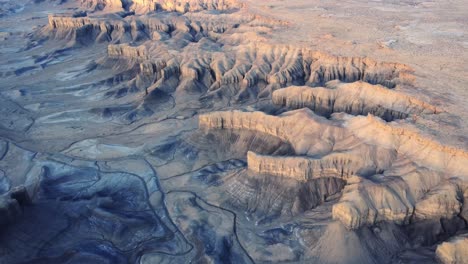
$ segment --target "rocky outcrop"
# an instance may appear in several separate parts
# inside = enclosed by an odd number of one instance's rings
[[[147,56],[147,51],[145,47],[146,46],[131,46],[127,44],[121,44],[119,45],[108,45],[108,56],[111,57],[119,57],[140,58],[146,58]]]
[[[202,56],[188,57],[183,54],[176,56],[180,62],[179,68],[190,68],[199,73],[196,80],[206,88],[208,97],[233,97],[237,100],[244,100],[249,98],[266,97],[275,89],[292,85],[303,85],[316,86],[332,80],[338,80],[351,82],[371,79],[376,83],[392,87],[397,84],[411,82],[406,76],[412,71],[404,65],[389,63],[378,63],[366,58],[349,58],[328,56],[324,54],[302,49],[286,46],[276,46],[261,44],[255,45],[243,45],[234,50],[224,54],[214,53],[206,53]],[[405,110],[411,110],[416,107],[415,112],[420,111],[420,107],[412,106],[402,106],[401,113],[396,108],[395,110],[374,106],[374,110],[367,110],[369,112],[381,113],[382,116],[406,116]],[[343,74],[329,75],[317,79],[315,69],[322,66],[343,68]],[[353,71],[367,71],[366,75],[354,74]],[[398,101],[402,103],[408,99],[404,98]],[[355,111],[367,112],[363,109],[356,109]],[[431,112],[430,107],[422,111]],[[366,69],[372,65],[375,70]],[[356,65],[356,61],[366,61]],[[368,77],[374,74],[381,77]],[[344,66],[340,64],[346,62]]]
[[[328,81],[336,79],[347,82],[353,82],[359,80],[373,84],[380,84],[391,88],[403,81],[404,82],[410,82],[412,69],[406,65],[395,63],[378,62],[367,58],[347,58],[330,56],[326,54],[314,54],[314,57],[317,59],[318,63],[313,63],[310,67],[310,76],[307,83],[310,86],[324,85]],[[398,80],[394,77],[399,77]],[[404,73],[400,75],[400,77],[399,73]]]
[[[278,176],[304,182],[319,177],[334,177],[346,179],[347,183],[340,201],[333,206],[333,218],[339,220],[351,230],[366,225],[371,225],[383,221],[388,221],[403,224],[431,219],[450,219],[456,217],[462,210],[464,184],[450,179],[455,175],[460,179],[465,179],[468,174],[464,165],[468,163],[468,154],[455,148],[442,145],[407,128],[386,124],[381,120],[370,115],[366,117],[338,117],[334,120],[328,120],[318,117],[308,109],[302,109],[285,113],[279,116],[271,116],[257,112],[249,113],[236,111],[226,112],[217,112],[201,115],[199,119],[199,126],[203,129],[247,130],[270,134],[291,144],[297,154],[305,155],[310,157],[276,157],[260,155],[253,153],[247,155],[248,167],[250,171],[257,174]]]
[[[349,181],[343,192],[343,196],[339,203],[334,205],[332,210],[333,218],[341,221],[343,225],[350,229],[355,229],[367,224],[373,224],[380,221],[390,221],[402,224],[408,224],[411,217],[412,208],[407,199],[401,200],[399,196],[394,193],[394,186],[400,191],[405,191],[403,181],[392,181],[392,184],[388,186],[375,183],[358,178],[353,181]]]
[[[455,147],[444,145],[428,136],[423,135],[413,128],[408,128],[392,125],[381,120],[369,114],[367,117],[358,117],[347,120],[345,124],[349,131],[350,131],[364,142],[375,145],[379,145],[383,147],[396,149],[401,155],[406,157],[420,165],[439,171],[443,171],[448,175],[456,176],[466,180],[468,176],[468,167],[464,165],[468,163],[468,153],[461,149]]]
[[[128,2],[132,0],[126,1],[128,0],[81,0],[81,7],[87,10],[95,11],[99,11],[104,10],[108,11],[112,10],[113,11],[118,11],[123,10],[128,6]]]
[[[49,15],[49,21],[48,19],[50,29],[72,28],[80,28],[87,25],[92,25],[92,19],[91,19],[87,17],[78,17],[62,15]]]
[[[59,39],[65,39],[71,41],[86,43],[102,42],[106,41],[111,42],[126,42],[146,40],[151,39],[155,33],[172,31],[177,30],[187,33],[190,29],[183,18],[174,17],[168,20],[164,20],[153,17],[148,17],[136,18],[132,17],[128,18],[121,18],[105,19],[90,17],[78,17],[59,15],[49,15],[49,25],[47,35]]]
[[[386,124],[371,116],[350,119],[346,126],[358,137],[364,142],[394,149],[398,152],[401,160],[406,160],[402,166],[399,161],[393,165],[393,169],[385,173],[392,178],[383,177],[384,181],[377,181],[359,180],[355,184],[346,186],[342,201],[333,208],[334,217],[341,220],[348,228],[356,228],[364,224],[373,224],[380,221],[393,221],[401,223],[407,223],[411,217],[415,220],[451,218],[459,214],[461,209],[462,194],[460,190],[465,185],[455,182],[447,182],[447,179],[456,176],[460,179],[465,180],[468,174],[466,166],[468,159],[467,153],[461,150],[443,145],[414,131]],[[409,166],[408,161],[414,162]],[[388,196],[382,196],[385,192]]]
[[[371,114],[379,117],[387,121],[391,121],[398,119],[406,118],[411,115],[430,114],[438,113],[437,108],[426,103],[406,95],[388,89],[380,85],[372,85],[362,81],[351,83],[342,83],[335,81],[327,83],[327,88],[313,88],[305,86],[298,87],[294,86],[274,91],[272,95],[272,99],[273,103],[292,109],[297,109],[307,107],[317,113],[328,117],[333,113],[340,112],[344,112],[355,115],[364,115]]]
[[[441,244],[437,246],[436,253],[437,258],[441,263],[446,264],[463,264],[467,263],[468,259],[468,235],[460,235],[453,238],[448,241]]]
[[[118,17],[103,19],[96,17],[50,16],[48,28],[45,33],[48,37],[68,40],[69,46],[86,45],[96,42],[109,42],[123,46],[109,48],[111,58],[119,57],[131,60],[137,60],[147,66],[152,64],[157,66],[170,65],[179,69],[164,69],[164,67],[153,67],[156,71],[142,71],[134,79],[145,78],[149,81],[143,85],[146,90],[153,90],[159,87],[170,86],[173,90],[203,93],[203,99],[216,98],[230,98],[234,101],[241,101],[261,97],[269,97],[274,89],[294,85],[320,86],[331,80],[339,80],[345,82],[363,81],[391,87],[403,83],[411,83],[411,68],[402,64],[376,61],[368,58],[334,56],[304,48],[285,45],[272,45],[257,41],[253,44],[245,38],[260,39],[264,33],[278,26],[278,21],[270,20],[258,15],[246,14],[230,16],[226,14],[214,22],[208,14],[177,15],[156,13],[151,15]],[[360,112],[374,112],[383,116],[403,116],[407,113],[388,110],[382,107],[371,110],[363,110]],[[173,72],[173,78],[169,81],[160,81],[163,70]],[[209,10],[214,3],[204,3],[195,1]],[[171,1],[166,1],[161,6],[171,7]],[[239,23],[252,25],[248,28],[239,27]],[[224,5],[228,2],[216,1],[216,5]],[[123,45],[132,42],[133,47]],[[138,49],[134,43],[143,46]],[[153,39],[153,42],[142,42]],[[130,6],[137,5],[137,1]]]
[[[182,13],[206,10],[216,10],[223,11],[241,7],[244,6],[235,0],[224,0],[220,1],[214,0],[81,0],[81,6],[86,9],[94,11],[117,11],[121,9],[135,11],[140,14],[161,10],[163,11],[178,12]]]
[[[450,219],[458,215],[461,208],[461,204],[456,184],[445,181],[440,173],[434,173],[426,172],[426,174],[412,172],[408,174],[400,176],[387,176],[381,175],[370,180],[357,177],[349,181],[343,192],[343,195],[339,202],[333,206],[333,218],[340,220],[348,229],[355,229],[365,225],[371,225],[383,221],[394,222],[400,224],[408,224],[412,221],[420,221],[430,219]]]
[[[207,114],[203,114],[199,116],[199,126],[202,128],[211,129],[215,128],[220,129],[231,129],[256,131],[277,137],[287,142],[291,143],[297,154],[329,154],[333,147],[333,142],[339,141],[347,136],[344,128],[335,125],[330,121],[315,115],[310,109],[300,109],[302,110],[292,111],[278,117],[265,114],[261,112],[252,112],[254,113],[236,111],[222,112],[214,112]]]
[[[97,18],[79,17],[49,16],[49,35],[55,38],[68,40],[71,45],[108,41],[114,43],[124,43],[142,41],[151,39],[165,44],[151,45],[147,42],[137,51],[147,50],[144,54],[140,52],[110,52],[111,57],[120,57],[128,59],[138,59],[148,65],[170,60],[176,61],[179,75],[174,75],[178,80],[175,89],[179,86],[185,90],[200,90],[206,94],[206,98],[219,97],[231,97],[237,100],[269,96],[274,89],[294,85],[303,85],[316,86],[332,80],[339,80],[347,82],[366,81],[391,87],[397,84],[411,82],[411,69],[405,65],[394,63],[381,63],[367,58],[337,57],[306,49],[282,45],[268,45],[263,43],[242,45],[222,53],[216,51],[221,47],[211,41],[218,39],[222,42],[230,43],[230,36],[235,36],[239,30],[236,23],[222,21],[215,25],[201,21],[190,21],[187,17],[177,16],[150,16],[117,18],[102,20]],[[381,113],[381,116],[405,116],[405,112],[375,106],[371,109],[352,109],[356,111]],[[165,86],[164,82],[156,83],[158,79],[154,75],[160,75],[164,68],[160,68],[152,74],[146,71],[141,73],[155,81],[146,86]],[[194,44],[185,53],[185,48],[190,43]],[[170,55],[161,58],[161,53]],[[256,21],[257,17],[251,17],[252,21]]]
[[[300,157],[288,156],[290,157],[260,155],[253,152],[248,152],[247,157],[248,169],[256,173],[285,177],[294,179],[300,181],[305,181],[316,178],[333,177],[342,179],[346,179],[353,176],[357,173],[363,171],[364,162],[357,157],[356,158],[352,155],[342,154],[331,154],[326,156],[321,159],[315,159],[307,157]]]
[[[131,7],[136,9],[149,7],[150,8],[154,7],[156,10],[173,11],[183,13],[189,12],[193,12],[205,10],[214,10],[223,11],[232,9],[236,8],[240,8],[244,5],[236,0],[220,0],[222,1],[214,0],[155,0],[133,0],[134,7]]]

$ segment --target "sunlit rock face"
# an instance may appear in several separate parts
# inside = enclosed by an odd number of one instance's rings
[[[298,109],[306,107],[311,109],[317,113],[329,117],[332,113],[344,112],[355,115],[364,115],[371,114],[379,117],[387,121],[392,121],[398,119],[404,119],[414,115],[429,114],[433,114],[437,113],[437,108],[414,98],[409,97],[385,88],[379,85],[373,85],[363,82],[346,83],[334,82],[329,82],[327,88],[318,88],[312,89],[306,86],[298,87],[294,86],[278,90],[273,93],[272,99],[275,104],[294,109]]]
[[[426,31],[407,21],[411,17],[387,18],[409,8],[405,3],[349,2],[291,1],[181,0],[99,0],[23,1],[0,3],[0,58],[3,62],[0,72],[0,263],[437,263],[465,263],[468,210],[468,154],[463,135],[464,107],[455,95],[447,98],[431,89],[449,79],[466,84],[456,73],[463,63],[430,63],[445,50],[427,51],[425,45],[444,41],[415,41]],[[398,24],[391,31],[404,40],[374,43],[365,42],[379,33],[373,28],[366,38],[344,39],[360,33],[342,24],[361,17],[359,31],[371,30],[361,21],[384,28],[383,20]],[[345,4],[349,10],[377,10],[388,17],[375,20],[373,12],[349,16],[336,12]],[[430,4],[417,2],[413,12],[437,8]],[[453,37],[451,49],[457,50],[461,44]],[[446,94],[453,90],[437,87]],[[414,58],[407,60],[407,48]]]
[[[467,256],[466,257],[468,246],[468,240],[466,235],[460,235],[462,236],[457,236],[448,241],[441,244],[437,246],[436,253],[438,260],[442,263],[462,263],[466,262]]]
[[[81,7],[90,10],[97,10],[114,11],[122,9],[136,11],[142,14],[159,10],[164,11],[185,13],[190,12],[194,12],[206,10],[213,10],[226,11],[232,9],[240,8],[244,5],[234,0],[224,0],[220,1],[212,0],[81,0]]]

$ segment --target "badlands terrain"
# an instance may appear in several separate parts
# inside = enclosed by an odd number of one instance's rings
[[[468,1],[462,1],[330,0],[0,0],[0,263],[468,263]]]

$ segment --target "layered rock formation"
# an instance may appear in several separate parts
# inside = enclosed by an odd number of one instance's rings
[[[104,10],[108,11],[112,10],[113,11],[118,11],[122,10],[126,7],[128,6],[129,1],[125,0],[81,0],[81,6],[87,10],[96,11]]]
[[[340,80],[344,82],[362,81],[389,87],[412,82],[412,68],[399,63],[379,62],[368,58],[348,57],[338,57],[308,49],[291,46],[267,44],[263,35],[276,28],[286,26],[282,22],[265,17],[246,13],[238,14],[225,14],[220,18],[207,13],[192,13],[192,3],[174,3],[165,1],[156,5],[168,7],[174,4],[174,8],[189,7],[190,15],[184,16],[157,13],[143,16],[134,16],[127,14],[116,15],[105,19],[98,16],[80,17],[53,15],[49,16],[49,26],[43,30],[42,37],[68,40],[68,46],[89,45],[95,42],[112,42],[120,46],[110,45],[108,49],[109,58],[126,60],[125,64],[140,64],[141,71],[136,73],[133,80],[139,83],[138,88],[148,94],[155,89],[168,86],[185,91],[202,93],[205,99],[216,98],[232,98],[229,100],[242,101],[259,97],[268,97],[274,89],[294,85],[320,86],[331,80]],[[219,8],[231,6],[228,2],[205,3],[194,1],[204,9]],[[390,116],[403,116],[407,114],[381,108],[374,111]],[[160,78],[164,72],[170,72],[172,78]],[[260,40],[254,44],[246,41],[246,37]],[[135,2],[129,6],[140,4]],[[149,4],[142,1],[141,5]],[[129,42],[134,42],[130,47]]]
[[[148,8],[150,11],[152,7],[155,10],[173,11],[183,13],[190,12],[194,12],[204,10],[216,10],[223,11],[242,7],[242,5],[239,1],[235,0],[223,0],[219,1],[213,0],[172,0],[168,1],[160,0],[133,0],[133,4],[135,9]]]
[[[439,261],[444,264],[459,264],[466,263],[468,259],[468,235],[461,235],[453,238],[448,241],[443,243],[437,247],[436,254]]]
[[[202,11],[203,10],[213,10],[224,11],[242,7],[242,4],[235,0],[224,0],[220,1],[208,0],[145,0],[81,0],[81,6],[87,10],[96,11],[104,11],[111,12],[109,11],[130,10],[142,14],[162,10],[160,11],[178,12],[182,13]]]
[[[298,154],[325,154],[330,153],[333,148],[334,142],[347,137],[346,132],[342,127],[334,125],[332,122],[315,115],[312,111],[305,109],[287,113],[280,117],[268,115],[261,112],[252,112],[254,113],[236,111],[224,112],[215,112],[199,116],[199,125],[201,128],[214,129],[235,129],[256,131],[269,134],[290,143]]]
[[[43,34],[56,39],[65,39],[69,41],[85,44],[108,41],[109,42],[126,42],[146,40],[151,39],[154,34],[169,33],[173,31],[178,31],[188,33],[191,29],[190,25],[184,18],[178,17],[161,18],[155,17],[150,17],[134,18],[133,16],[120,18],[116,17],[111,19],[104,19],[97,17],[78,17],[63,15],[49,15],[49,26]]]
[[[371,144],[380,145],[386,148],[392,148],[397,149],[401,156],[405,156],[419,164],[431,169],[442,171],[449,176],[455,176],[465,180],[468,173],[468,168],[464,165],[468,160],[468,153],[458,148],[441,144],[427,136],[423,135],[413,128],[407,128],[390,125],[375,117],[370,115],[366,117],[358,117],[347,121],[346,125],[353,134],[365,142]]]
[[[351,82],[361,80],[385,85],[392,87],[399,83],[411,82],[407,77],[411,70],[403,65],[388,63],[380,63],[364,58],[343,58],[335,57],[305,49],[298,49],[293,47],[258,44],[241,46],[226,55],[222,55],[218,53],[206,53],[202,56],[192,57],[183,57],[170,58],[178,61],[178,69],[188,69],[197,74],[186,74],[181,70],[180,81],[184,80],[195,81],[203,86],[210,96],[233,96],[239,100],[260,96],[269,96],[272,90],[290,85],[301,84],[312,86],[321,85],[328,81],[337,79]],[[159,74],[165,68],[161,68],[154,74]],[[154,50],[147,53],[161,54]],[[156,59],[151,59],[146,64],[151,63]]]
[[[320,159],[314,159],[306,157],[286,157],[259,155],[253,152],[248,152],[247,157],[248,169],[256,173],[286,177],[301,181],[306,181],[315,178],[334,177],[344,179],[351,177],[362,169],[362,161],[357,159],[353,159],[353,156],[348,154],[334,154],[328,155]]]
[[[460,212],[461,204],[457,185],[443,180],[443,177],[436,173],[430,173],[425,170],[427,174],[425,175],[421,172],[398,176],[381,176],[370,179],[355,178],[348,181],[348,184],[343,191],[343,195],[339,202],[333,206],[333,217],[341,221],[347,228],[354,229],[358,228],[364,225],[373,224],[383,221],[388,221],[400,224],[408,224],[412,221],[417,221],[429,219],[450,219],[456,217]],[[415,186],[409,184],[420,184]]]
[[[449,219],[457,216],[461,212],[462,201],[460,189],[466,188],[464,184],[450,179],[454,175],[465,178],[468,174],[464,165],[468,160],[468,154],[458,149],[443,146],[410,130],[389,125],[372,116],[347,118],[344,126],[317,117],[311,111],[302,109],[294,112],[288,112],[279,117],[266,115],[262,113],[228,112],[212,113],[200,116],[200,127],[204,129],[228,129],[257,131],[270,134],[288,142],[293,146],[297,154],[308,155],[312,157],[268,157],[249,153],[247,158],[249,170],[253,172],[287,177],[302,181],[318,177],[335,177],[344,178],[348,182],[343,191],[343,195],[339,202],[333,206],[333,217],[339,220],[347,227],[351,229],[384,221],[390,221],[402,224],[428,219]],[[317,154],[322,158],[316,159]]]
[[[411,115],[434,114],[438,112],[435,107],[419,100],[388,89],[379,85],[373,85],[363,82],[346,83],[334,82],[328,82],[326,88],[294,87],[289,87],[274,91],[272,95],[272,100],[275,104],[294,109],[308,107],[316,113],[329,117],[332,113],[339,112],[344,112],[355,115],[364,115],[371,114],[379,117],[387,121],[392,121],[396,119],[404,119]]]

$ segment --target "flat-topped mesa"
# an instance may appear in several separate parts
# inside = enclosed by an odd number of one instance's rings
[[[310,65],[310,71],[309,78],[306,84],[309,86],[322,86],[327,82],[333,80],[340,80],[346,82],[352,82],[360,80],[373,84],[380,84],[387,87],[392,88],[401,83],[411,83],[414,77],[412,76],[413,70],[409,66],[400,63],[380,62],[364,57],[342,57],[332,56],[328,54],[317,52],[313,52],[311,56],[314,60]]]
[[[366,117],[359,116],[348,120],[345,125],[353,134],[364,142],[381,146],[385,148],[396,149],[402,155],[404,155],[418,164],[425,167],[439,171],[444,171],[449,177],[454,176],[459,177],[465,181],[468,181],[468,153],[461,149],[444,145],[412,129],[395,126],[385,122],[373,116],[369,115]]]
[[[86,9],[94,11],[111,11],[128,10],[134,11],[139,14],[142,14],[160,10],[165,11],[185,13],[188,12],[193,12],[205,10],[213,10],[224,11],[243,7],[243,4],[235,0],[220,0],[222,1],[214,0],[81,0],[81,6]]]
[[[295,81],[302,82],[309,86],[316,86],[323,85],[327,82],[333,80],[340,80],[344,82],[354,82],[359,80],[375,84],[380,84],[391,88],[400,83],[407,83],[412,81],[411,73],[412,69],[404,64],[385,62],[379,62],[368,58],[356,57],[341,57],[315,51],[308,49],[304,49],[291,46],[277,45],[270,45],[262,43],[239,48],[237,57],[245,57],[245,61],[255,59],[255,65],[245,75],[246,79],[253,78],[257,75],[260,79],[264,79],[268,83],[277,83],[283,86],[288,84],[292,85]]]
[[[133,38],[130,34],[132,30],[131,25],[120,19],[115,19],[103,20],[98,18],[80,17],[57,15],[49,15],[49,27],[45,34],[49,37],[52,37],[56,39],[62,39],[70,41],[72,45],[76,43],[84,44],[98,42],[110,41],[113,39],[130,40]]]
[[[77,17],[72,15],[62,14],[50,14],[48,17],[50,29],[66,29],[79,28],[87,25],[95,27],[101,30],[105,30],[109,31],[126,29],[127,30],[138,30],[142,31],[145,30],[148,34],[156,31],[163,32],[169,32],[173,30],[181,30],[179,31],[187,32],[191,30],[189,21],[183,17],[174,16],[162,17],[151,16],[131,17],[125,17],[121,18],[117,17],[109,18],[105,19],[96,17]]]
[[[140,5],[144,5],[148,2],[155,3],[156,10],[172,11],[181,12],[179,13],[193,12],[205,10],[213,10],[224,11],[243,7],[245,5],[236,0],[132,0],[136,6]]]
[[[51,29],[70,28],[79,28],[87,25],[91,25],[95,22],[92,21],[95,20],[88,17],[75,17],[71,15],[65,15],[49,14],[48,16],[48,20],[49,26]]]
[[[468,153],[460,149],[444,145],[411,129],[387,123],[371,115],[366,117],[360,116],[347,119],[342,127],[338,123],[315,115],[311,110],[306,108],[298,110],[287,112],[279,116],[273,116],[258,112],[244,112],[236,111],[216,112],[200,115],[198,125],[202,128],[251,130],[265,133],[275,136],[292,144],[299,154],[312,153],[342,149],[349,150],[350,142],[361,142],[371,146],[395,151],[421,166],[437,171],[444,172],[451,177],[456,176],[464,180],[468,180],[468,167],[464,165],[468,163]],[[346,141],[341,142],[344,138]]]
[[[119,58],[123,57],[131,59],[138,59],[145,60],[149,59],[149,57],[146,46],[131,46],[128,44],[119,44],[115,45],[111,44],[112,45],[108,45],[108,56],[111,57],[117,57]]]
[[[323,156],[320,160],[303,157],[273,157],[260,155],[253,153],[248,154],[248,168],[257,174],[279,176],[305,182],[320,176],[337,177],[344,177],[348,183],[340,200],[333,208],[333,217],[351,229],[384,221],[408,224],[411,219],[415,221],[424,220],[451,219],[457,217],[463,208],[461,196],[466,187],[468,157],[464,151],[442,145],[411,130],[394,124],[387,124],[375,117],[352,117],[336,120],[327,120],[316,115],[309,109],[304,109],[287,112],[279,116],[272,116],[257,112],[249,113],[236,111],[208,113],[200,116],[199,127],[210,129],[236,129],[262,132],[275,136],[291,144],[298,155]],[[337,124],[344,120],[343,127]]]
[[[110,11],[119,11],[124,10],[126,6],[128,6],[129,1],[125,0],[81,0],[81,7],[87,10],[94,11],[99,11],[103,10]]]
[[[300,110],[292,111],[280,116],[273,116],[265,114],[261,112],[245,112],[237,111],[215,112],[199,115],[199,127],[207,129],[234,129],[255,131],[265,133],[279,138],[291,144],[298,154],[313,154],[317,155],[330,153],[333,148],[334,142],[338,141],[347,136],[344,128],[333,124],[334,123],[316,115],[309,109],[304,108]]]
[[[315,159],[307,157],[275,156],[262,155],[249,151],[247,154],[248,169],[258,174],[270,175],[291,178],[300,181],[307,181],[316,178],[324,178],[333,177],[342,179],[346,179],[355,175],[355,173],[361,170],[364,164],[360,160],[356,159],[349,155],[332,154],[321,159]]]
[[[436,107],[414,98],[388,89],[380,85],[373,85],[360,81],[352,83],[341,83],[337,81],[327,83],[327,88],[313,88],[305,86],[293,86],[273,91],[272,98],[273,103],[293,109],[297,109],[307,107],[317,113],[328,117],[333,113],[340,112],[344,112],[355,115],[364,115],[371,114],[379,117],[387,121],[406,118],[411,115],[430,114],[438,113]]]
[[[192,28],[187,20],[182,17],[172,17],[160,19],[156,17],[136,17],[116,18],[104,19],[92,17],[78,17],[63,15],[49,15],[49,24],[47,34],[59,39],[75,38],[76,41],[80,41],[80,38],[86,39],[91,43],[95,41],[99,42],[110,41],[122,43],[152,39],[159,40],[164,39],[168,32],[176,31],[186,33],[190,32]]]
[[[434,173],[428,172],[424,175],[417,172],[411,172],[400,177],[384,177],[379,181],[375,182],[361,178],[357,178],[348,180],[348,185],[344,188],[342,197],[338,203],[334,205],[332,210],[333,218],[339,220],[349,229],[356,229],[366,225],[373,225],[379,222],[386,221],[402,224],[407,224],[411,221],[450,219],[456,217],[460,212],[462,204],[458,192],[458,186],[454,183],[445,181],[442,175]],[[415,186],[409,184],[420,184]]]
[[[427,219],[450,219],[459,215],[463,207],[461,195],[465,189],[468,176],[468,168],[464,165],[468,163],[468,154],[462,150],[443,145],[412,130],[387,124],[371,116],[366,117],[356,117],[348,120],[345,126],[364,142],[390,149],[395,149],[400,157],[407,161],[411,161],[413,165],[393,173],[389,172],[388,177],[375,181],[359,179],[353,184],[348,184],[339,203],[333,206],[333,217],[340,220],[348,228],[358,228],[364,225],[371,225],[381,221],[388,221],[405,224],[411,219],[415,221]]]
[[[315,75],[315,68],[319,69],[323,63],[329,67],[343,68],[343,74],[329,75],[320,80],[327,81],[333,80],[350,81],[369,80],[368,75],[354,74],[353,71],[366,71],[353,64],[354,61],[364,61],[373,67],[375,74],[383,74],[378,78],[373,78],[373,82],[392,87],[397,84],[410,82],[408,76],[411,72],[409,68],[398,64],[390,63],[379,63],[366,58],[355,58],[328,56],[305,49],[282,45],[255,44],[257,45],[242,45],[237,47],[232,54],[228,53],[221,56],[211,56],[209,68],[215,78],[204,84],[208,88],[208,94],[221,97],[227,95],[238,100],[249,98],[266,97],[270,95],[273,90],[283,87],[300,84],[317,85],[317,81],[311,80],[311,76]],[[370,110],[381,116],[394,116],[399,118],[406,117],[406,113],[401,113],[396,110],[388,110],[377,106]],[[339,64],[345,61],[349,62],[344,66]],[[360,63],[363,68],[367,67],[365,63]]]

